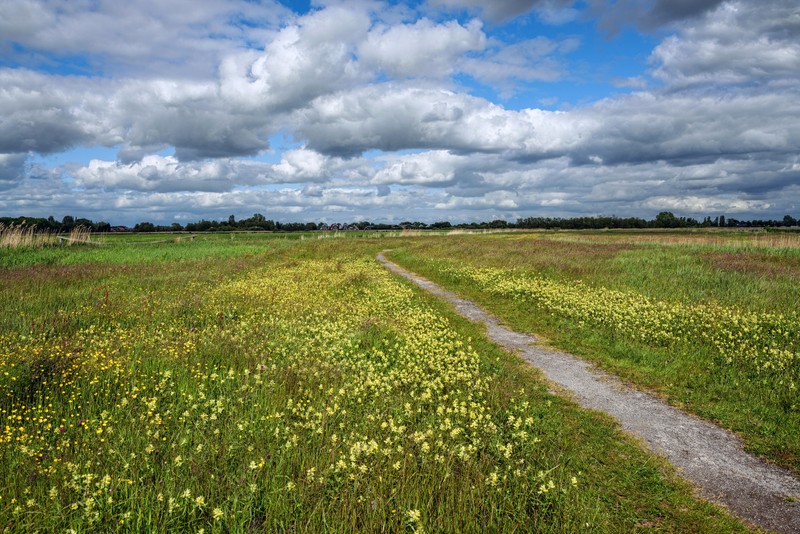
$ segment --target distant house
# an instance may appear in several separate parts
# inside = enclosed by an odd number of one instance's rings
[[[129,227],[125,226],[112,226],[109,231],[112,232],[130,232],[131,230]]]

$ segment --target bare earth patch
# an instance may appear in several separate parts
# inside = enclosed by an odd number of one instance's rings
[[[458,313],[469,319],[486,325],[488,337],[494,342],[517,353],[532,365],[540,369],[548,379],[570,393],[581,406],[607,413],[616,419],[623,429],[646,442],[650,450],[667,458],[677,469],[682,476],[694,484],[705,498],[725,506],[745,521],[759,527],[783,533],[800,533],[800,482],[787,471],[766,463],[744,451],[740,440],[729,432],[668,405],[651,395],[629,388],[613,376],[598,370],[590,363],[569,354],[536,346],[537,339],[530,335],[511,331],[473,303],[389,261],[380,253],[377,259],[390,270],[409,279],[424,289],[452,303]]]

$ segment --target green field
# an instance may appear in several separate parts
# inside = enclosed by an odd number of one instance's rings
[[[554,345],[593,360],[632,383],[661,395],[672,403],[740,434],[749,450],[800,474],[800,315],[796,306],[800,299],[800,235],[750,232],[543,232],[521,235],[458,237],[421,241],[396,249],[395,260],[475,300],[519,330],[537,333]]]
[[[322,239],[307,235],[222,234],[175,242],[139,244],[135,236],[105,236],[107,245],[0,249],[0,523],[12,531],[45,531],[368,532],[661,531],[726,532],[747,530],[723,510],[696,499],[665,463],[644,453],[609,420],[550,393],[539,374],[487,341],[480,329],[377,265],[374,254],[388,248],[395,260],[477,300],[518,328],[546,335],[551,343],[572,349],[698,413],[744,433],[751,447],[776,461],[797,469],[798,411],[790,392],[797,382],[797,342],[797,318],[792,308],[800,259],[796,248],[738,241],[739,235],[677,243],[648,234],[562,232],[414,237],[376,234]],[[639,306],[645,297],[656,313],[661,302],[694,310],[733,310],[743,322],[775,315],[771,325],[780,328],[774,367],[763,368],[768,352],[739,360],[702,341],[663,334],[655,326],[636,341],[590,316],[570,315],[576,304],[561,308],[536,296],[543,279],[562,297],[580,280],[589,308],[605,303]]]

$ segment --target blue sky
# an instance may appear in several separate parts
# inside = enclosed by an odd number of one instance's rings
[[[257,212],[280,221],[474,221],[539,216],[610,215],[652,217],[662,210],[693,217],[777,218],[800,213],[800,6],[790,0],[422,0],[417,2],[349,1],[145,0],[81,2],[62,0],[7,0],[0,5],[0,216],[84,216],[117,224],[186,222],[206,218],[247,217]]]

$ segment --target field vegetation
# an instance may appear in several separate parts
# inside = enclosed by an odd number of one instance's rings
[[[401,532],[628,531],[643,529],[702,532],[734,532],[746,529],[723,511],[697,499],[662,461],[646,454],[607,419],[550,393],[537,373],[487,341],[478,327],[455,316],[446,306],[390,275],[373,260],[377,251],[394,246],[409,263],[427,247],[439,254],[460,238],[462,247],[477,236],[385,239],[284,239],[276,236],[235,234],[133,246],[124,239],[101,246],[58,248],[19,247],[3,251],[0,280],[0,523],[11,531]],[[502,246],[509,238],[489,236],[475,247]],[[434,275],[440,262],[424,263]]]
[[[517,328],[544,336],[551,344],[584,355],[636,385],[656,392],[673,403],[741,434],[749,450],[800,473],[800,317],[796,304],[800,299],[800,238],[795,234],[714,231],[702,232],[650,232],[542,232],[533,234],[418,241],[392,254],[400,263],[474,299]]]
[[[38,248],[49,247],[57,245],[64,245],[83,244],[89,242],[90,230],[85,227],[76,227],[62,235],[57,232],[45,231],[38,230],[33,226],[6,224],[0,223],[0,249],[7,248]]]

